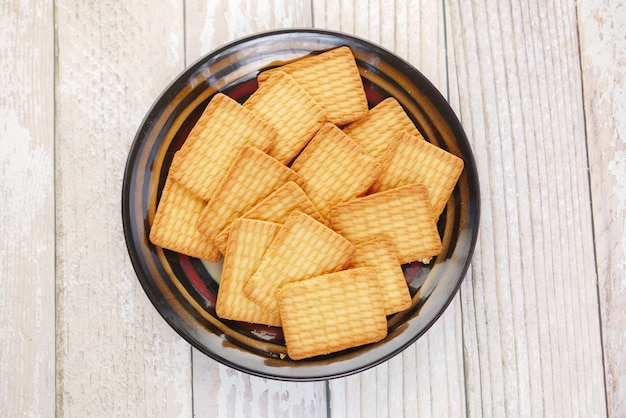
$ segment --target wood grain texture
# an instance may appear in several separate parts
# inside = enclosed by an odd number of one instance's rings
[[[4,1],[0,5],[0,409],[3,416],[52,416],[54,412],[55,363],[54,340],[54,250],[54,97],[53,9],[51,4],[33,1]]]
[[[194,412],[197,416],[238,417],[246,416],[253,417],[326,417],[326,386],[324,382],[310,383],[279,382],[248,375],[231,369],[216,362],[194,349],[193,354],[193,374]],[[191,63],[213,50],[227,43],[248,35],[273,29],[311,26],[311,14],[309,1],[300,0],[294,1],[285,0],[268,2],[232,1],[221,0],[212,2],[194,1],[186,1],[186,63]]]
[[[611,417],[626,416],[626,323],[626,9],[626,5],[619,1],[596,2],[586,0],[578,2],[578,15],[588,149],[597,263],[598,283],[600,294],[608,408]]]
[[[195,0],[185,2],[186,44],[186,54],[188,66],[203,55],[227,43],[248,35],[275,29],[290,28],[311,27],[311,11],[310,0],[280,0],[268,2],[260,1],[232,0],[216,0],[208,2]]]
[[[461,290],[468,416],[606,416],[592,228],[590,211],[581,81],[574,2],[502,2],[482,1],[451,1],[446,3],[449,14],[448,28],[451,66],[450,83],[451,96],[473,145],[480,178],[482,199],[480,236],[467,286]]]
[[[325,383],[313,382],[298,383],[277,381],[249,375],[219,364],[195,349],[193,350],[193,361],[194,415],[200,417],[232,418],[247,417],[306,417],[319,418],[326,417],[326,407]]]
[[[56,95],[57,257],[57,416],[138,416],[161,417],[190,416],[192,411],[191,392],[191,349],[159,316],[140,286],[130,262],[124,240],[120,209],[122,181],[128,150],[143,117],[164,86],[184,68],[183,7],[176,2],[162,1],[158,2],[80,1],[56,1],[56,12],[58,67]]]
[[[374,368],[353,376],[330,381],[330,410],[333,417],[375,416],[380,417],[449,416],[465,416],[465,403],[460,300],[457,296],[439,321],[419,340],[400,355]],[[365,4],[349,0],[335,1],[315,0],[313,6],[315,27],[341,31],[362,37],[379,44],[405,58],[431,80],[445,96],[447,92],[446,57],[443,4],[439,2],[397,0],[393,2],[371,1]]]
[[[138,416],[297,417],[534,416],[626,416],[626,227],[626,113],[626,6],[616,0],[509,1],[343,0],[281,0],[273,2],[235,0],[134,2],[61,0],[42,2],[6,0],[0,4],[0,366],[0,416]],[[481,232],[472,265],[460,291],[440,320],[416,343],[386,363],[355,376],[318,383],[287,383],[252,377],[219,364],[190,347],[161,318],[140,287],[126,252],[120,213],[121,185],[127,154],[139,124],[156,97],[173,78],[202,55],[237,38],[268,29],[311,26],[346,31],[379,43],[413,63],[447,96],[467,132],[474,150],[482,188]]]

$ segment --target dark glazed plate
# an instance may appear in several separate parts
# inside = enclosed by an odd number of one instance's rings
[[[472,151],[460,123],[444,98],[418,70],[392,53],[367,41],[340,33],[316,30],[285,30],[258,34],[229,44],[205,56],[186,70],[168,86],[149,111],[140,127],[129,152],[123,183],[122,202],[123,225],[129,254],[138,278],[151,301],[170,326],[196,348],[223,364],[251,374],[277,379],[299,381],[328,379],[348,375],[374,366],[399,353],[425,333],[444,311],[456,293],[468,269],[477,236],[479,220],[479,185]],[[388,96],[394,96],[404,107],[426,139],[463,159],[466,166],[438,224],[444,252],[428,265],[414,263],[402,266],[413,297],[412,308],[388,318],[389,335],[378,343],[308,360],[292,361],[287,356],[281,329],[219,319],[214,312],[221,265],[208,263],[154,246],[147,239],[173,153],[179,149],[204,107],[216,92],[222,92],[242,102],[257,88],[256,77],[261,70],[301,57],[342,45],[348,45],[355,55],[371,107]],[[324,333],[324,329],[317,329],[311,323],[311,333]]]

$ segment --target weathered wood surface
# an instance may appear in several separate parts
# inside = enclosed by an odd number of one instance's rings
[[[450,18],[447,23],[454,64],[450,66],[450,88],[461,119],[473,143],[482,187],[481,231],[470,275],[461,291],[468,414],[475,416],[602,416],[606,414],[593,239],[580,66],[578,51],[576,4],[572,2],[503,3],[489,0],[469,1],[447,1]]]
[[[626,416],[626,97],[626,6],[623,2],[614,0],[602,2],[583,0],[578,5],[581,60],[587,140],[594,226],[594,237],[605,363],[607,403],[610,416]]]
[[[55,147],[56,153],[57,305],[57,366],[56,412],[58,416],[148,416],[155,417],[190,416],[192,412],[191,379],[191,353],[188,345],[171,330],[149,302],[137,280],[126,250],[120,214],[121,186],[128,150],[144,114],[165,85],[184,68],[183,6],[176,2],[160,1],[121,2],[60,0],[55,2],[57,50]]]
[[[54,170],[54,94],[53,9],[51,4],[42,4],[36,1],[9,1],[0,3],[0,410],[0,414],[17,412],[32,416],[50,416],[54,414],[55,387],[55,360],[54,353],[55,327]]]
[[[626,416],[626,285],[625,190],[626,11],[619,1],[500,2],[489,0],[431,2],[423,0],[368,1],[330,0],[138,2],[58,0],[54,2],[4,2],[0,7],[0,290],[0,410],[8,416],[312,416]],[[361,374],[328,382],[296,384],[255,378],[220,365],[192,348],[170,329],[148,301],[135,277],[125,247],[119,210],[122,177],[128,149],[144,113],[169,81],[203,54],[241,36],[274,28],[311,26],[345,31],[374,41],[408,59],[436,84],[458,113],[473,146],[482,186],[481,231],[473,263],[459,294],[437,324],[414,345],[388,362]]]

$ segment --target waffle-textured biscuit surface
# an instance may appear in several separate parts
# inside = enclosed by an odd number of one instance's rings
[[[278,293],[278,301],[286,344],[289,357],[295,360],[323,355],[382,340],[387,334],[387,322],[377,283],[376,270],[366,267],[340,271],[297,282],[290,283],[283,286]]]
[[[226,319],[277,326],[281,325],[278,313],[272,313],[263,309],[244,296],[243,289],[244,283],[255,271],[260,263],[265,252],[282,226],[278,224],[256,220],[236,219],[233,224],[224,256],[224,261],[216,305],[216,312],[219,317]]]
[[[380,172],[381,166],[375,159],[370,156],[354,141],[333,124],[326,123],[319,131],[290,167],[303,178],[304,184],[303,188],[322,216],[328,217],[330,209],[333,206],[365,193],[376,179]]]
[[[222,230],[228,226],[232,220],[239,216],[284,184],[290,181],[301,181],[296,173],[269,155],[255,148],[246,145],[240,151],[234,162],[218,186],[212,198],[206,205],[198,222],[198,229],[209,238],[214,240]]]
[[[393,140],[382,162],[382,171],[372,186],[371,191],[375,192],[382,191],[414,183],[421,183],[425,185],[430,195],[432,208],[437,218],[441,214],[454,188],[463,169],[464,164],[462,159],[426,141],[421,136],[415,136],[405,132],[400,132]]]
[[[205,202],[170,177],[167,177],[150,231],[150,241],[158,246],[194,257],[216,262],[221,259],[221,253],[212,241],[204,236],[197,230],[196,225],[205,206]]]
[[[285,164],[289,163],[304,147],[326,120],[326,114],[322,108],[291,76],[281,71],[276,71],[259,83],[258,89],[244,102],[243,107],[247,109],[265,121],[277,131],[277,137],[268,153],[278,160]]]
[[[277,189],[245,213],[241,215],[241,218],[263,220],[282,224],[292,212],[297,211],[307,214],[319,221],[323,223],[323,219],[308,197],[300,187],[294,181],[289,181]],[[216,245],[221,250],[225,249],[230,229],[230,225],[219,233],[215,240]]]
[[[414,124],[397,100],[393,97],[389,97],[379,103],[374,107],[362,118],[344,127],[343,131],[360,145],[366,151],[373,157],[381,162],[392,141],[399,132],[404,131],[416,136],[422,136]]]
[[[170,169],[171,176],[205,201],[209,200],[239,151],[245,145],[254,146],[264,151],[269,150],[277,135],[274,129],[234,100],[223,94],[219,93],[213,97],[197,122],[192,129],[180,150],[175,154]]]
[[[380,237],[355,245],[355,253],[351,263],[350,267],[354,268],[359,267],[371,267],[376,270],[386,316],[402,311],[411,307],[411,297],[407,283],[400,264],[397,257],[395,247],[392,241],[386,237]]]
[[[343,46],[314,55],[309,56],[268,71],[259,74],[259,80],[262,81],[276,71],[282,71],[288,74],[310,94],[323,108],[330,122],[339,125],[343,125],[363,117],[368,112],[368,104],[360,74],[353,54],[349,47]]]
[[[440,253],[442,246],[427,190],[422,184],[413,184],[361,197],[339,205],[332,208],[330,219],[331,227],[352,242],[356,244],[381,236],[387,236],[393,243],[397,252],[398,261],[402,264],[414,261],[428,259]]]
[[[310,278],[322,274],[340,270],[346,268],[354,253],[354,246],[343,237],[308,215],[297,211],[290,215],[266,252],[258,269],[247,282],[244,287],[244,292],[246,296],[265,309],[275,313],[278,309],[276,294],[279,287],[286,283]]]

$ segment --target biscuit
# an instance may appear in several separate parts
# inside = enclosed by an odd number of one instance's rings
[[[282,224],[292,212],[299,211],[309,215],[318,221],[323,222],[322,217],[301,188],[295,182],[290,181],[277,189],[241,216],[241,218],[263,220]],[[230,224],[219,233],[215,239],[215,243],[220,250],[224,250],[227,242],[230,229]]]
[[[380,236],[387,236],[394,244],[399,263],[403,264],[415,261],[428,259],[439,254],[442,247],[428,193],[424,185],[414,184],[357,198],[332,208],[330,218],[331,227],[354,244],[358,244]]]
[[[329,121],[337,125],[343,125],[365,116],[368,110],[368,104],[360,74],[353,54],[349,47],[343,46],[314,55],[312,55],[264,72],[259,75],[260,83],[276,71],[281,71],[288,74],[309,93],[314,100],[321,105],[327,116]]]
[[[390,145],[398,132],[405,131],[416,136],[422,136],[414,124],[397,100],[393,97],[389,97],[376,105],[362,118],[344,127],[343,131],[373,157],[379,161],[382,160]]]
[[[193,257],[215,262],[221,260],[221,253],[212,241],[204,236],[196,229],[196,225],[206,203],[169,176],[166,180],[153,222],[151,226],[149,238],[152,243],[158,246]]]
[[[256,270],[266,250],[280,229],[281,225],[264,221],[241,219],[233,220],[231,231],[224,256],[224,261],[216,305],[216,313],[220,318],[276,326],[282,325],[278,313],[272,313],[263,309],[245,297],[243,293],[243,287],[245,282]]]
[[[279,287],[286,283],[310,278],[318,275],[340,270],[345,268],[352,258],[354,251],[353,245],[343,237],[308,215],[298,212],[294,212],[288,217],[283,226],[266,252],[258,269],[243,286],[245,295],[263,308],[275,313],[278,309],[276,298],[276,293]]]
[[[277,137],[268,152],[272,156],[284,164],[291,162],[319,129],[326,120],[326,116],[321,106],[289,75],[281,71],[276,71],[259,83],[258,89],[244,102],[243,107],[247,109],[265,121],[277,131]]]
[[[371,268],[357,268],[323,275],[306,280],[286,284],[278,291],[278,302],[288,355],[293,361],[331,353],[382,340],[387,334],[387,323],[383,304],[378,289],[376,271]]]
[[[331,207],[365,193],[375,181],[381,170],[381,165],[335,125],[326,122],[290,167],[301,176],[304,182],[303,189],[317,208],[321,215],[327,218]]]
[[[301,182],[298,174],[267,154],[255,148],[246,145],[241,149],[232,165],[216,189],[213,196],[204,209],[197,224],[198,230],[213,241],[221,231],[229,225],[232,220],[238,217],[285,183],[291,181]]]
[[[170,175],[181,184],[204,200],[209,200],[239,151],[245,145],[254,146],[264,151],[269,150],[277,135],[276,131],[266,123],[226,95],[218,93],[211,100],[198,121],[192,129],[182,147],[174,156],[170,169]]]
[[[396,254],[396,250],[392,241],[386,237],[380,237],[355,245],[355,252],[350,266],[351,268],[364,267],[371,267],[376,269],[381,294],[386,315],[390,315],[401,311],[407,309],[411,306],[411,295],[402,269]]]
[[[371,192],[378,192],[414,183],[421,183],[425,185],[429,193],[435,217],[439,218],[462,172],[464,164],[462,159],[424,140],[421,136],[417,137],[401,131],[392,142],[382,162],[382,171],[372,186]]]

